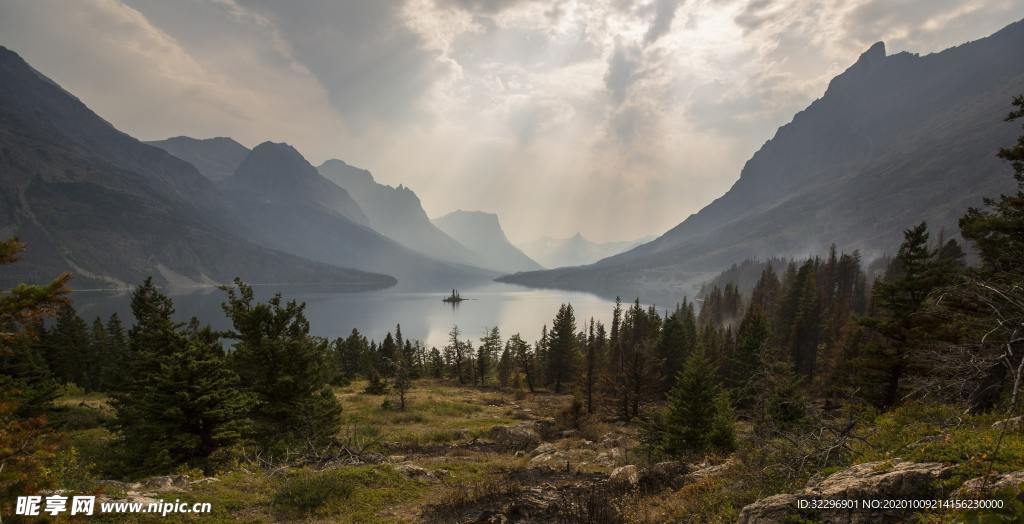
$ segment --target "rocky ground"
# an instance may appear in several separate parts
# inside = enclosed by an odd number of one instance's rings
[[[243,462],[231,470],[209,477],[195,471],[132,482],[96,481],[91,489],[102,499],[149,503],[160,499],[211,502],[214,508],[213,520],[225,522],[451,522],[477,523],[534,522],[629,522],[703,521],[691,515],[733,515],[715,522],[770,523],[798,520],[843,523],[906,521],[913,513],[902,510],[873,509],[814,511],[800,509],[797,501],[813,499],[973,499],[1024,487],[1024,471],[1004,471],[986,476],[965,477],[953,462],[892,459],[865,462],[815,475],[800,489],[773,495],[778,491],[738,493],[725,499],[744,501],[733,510],[722,510],[722,493],[740,489],[743,476],[751,473],[740,457],[710,457],[702,461],[656,461],[642,452],[637,427],[594,418],[576,428],[566,422],[562,413],[570,397],[546,394],[525,395],[425,382],[412,395],[406,411],[383,406],[384,397],[363,395],[358,384],[338,392],[345,407],[345,428],[333,448],[280,463]],[[1020,432],[1020,420],[997,421],[999,431]],[[178,515],[170,521],[200,521]]]

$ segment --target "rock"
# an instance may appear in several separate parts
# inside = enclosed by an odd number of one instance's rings
[[[992,424],[992,429],[1000,430],[1004,428],[1009,432],[1021,431],[1024,427],[1024,416],[1018,416],[998,421]]]
[[[626,465],[614,469],[609,477],[609,481],[627,484],[634,487],[639,481],[639,475],[637,467],[634,465]]]
[[[541,436],[533,423],[525,423],[513,426],[496,426],[491,429],[490,434],[491,439],[500,444],[515,448],[523,449],[528,448],[535,447],[541,443]]]
[[[578,431],[574,429],[568,429],[560,432],[560,437],[564,439],[574,437],[578,435]]]
[[[686,477],[687,482],[696,482],[701,480],[710,476],[716,475],[734,464],[733,459],[729,459],[719,464],[711,464],[708,462],[685,466],[689,472]]]
[[[941,463],[918,463],[896,460],[866,463],[853,466],[828,476],[821,480],[812,479],[803,491],[795,494],[780,494],[759,500],[743,508],[737,521],[742,524],[775,523],[800,515],[795,501],[802,499],[930,499],[936,496],[935,481],[944,477],[950,472],[953,466]],[[900,516],[907,517],[904,510],[862,509],[842,510],[815,510],[807,515],[823,522],[833,523],[856,524],[882,521]]]
[[[542,443],[533,450],[530,454],[531,458],[542,454],[554,452],[556,448],[552,443]]]
[[[772,524],[784,522],[796,515],[797,503],[800,497],[794,494],[777,494],[757,501],[744,507],[741,512],[737,522],[741,524]]]
[[[899,460],[859,464],[830,475],[818,484],[808,487],[806,491],[818,497],[827,498],[929,498],[935,495],[932,483],[946,475],[953,466],[941,463],[918,463]]]
[[[412,464],[400,464],[395,466],[395,470],[399,473],[409,478],[426,478],[431,477],[431,474],[425,469],[419,466]]]
[[[607,449],[616,448],[623,448],[627,447],[629,443],[629,439],[624,435],[612,432],[609,432],[602,436],[598,444],[600,446]]]
[[[155,492],[172,491],[180,491],[187,490],[190,485],[190,479],[188,475],[170,475],[166,476],[160,476],[148,478],[140,482],[142,490]]]
[[[950,496],[951,499],[974,499],[985,498],[996,492],[1006,489],[1011,488],[1019,491],[1024,489],[1024,471],[1018,471],[997,475],[992,475],[987,478],[987,483],[985,477],[981,477],[973,479],[967,481],[953,492]]]
[[[684,463],[676,461],[668,461],[658,463],[641,471],[639,475],[639,482],[642,488],[646,492],[656,492],[667,488],[678,489],[684,485],[686,480],[686,475],[689,470],[688,466]]]

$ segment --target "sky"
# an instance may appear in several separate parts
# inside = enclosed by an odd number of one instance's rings
[[[889,54],[904,51],[926,54],[986,36],[1024,16],[1022,0],[544,0],[74,0],[0,0],[0,44],[17,52],[120,129],[141,139],[229,136],[250,147],[266,140],[291,143],[314,165],[333,157],[370,170],[380,183],[411,186],[431,217],[460,209],[495,211],[512,241],[523,242],[542,236],[567,237],[577,232],[598,241],[631,239],[666,231],[719,196],[735,182],[745,161],[798,111],[823,94],[830,80],[876,41],[885,41]]]

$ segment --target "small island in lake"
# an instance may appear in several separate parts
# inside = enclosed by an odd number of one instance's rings
[[[457,290],[453,288],[451,295],[441,300],[447,303],[459,303],[465,299],[461,297]]]

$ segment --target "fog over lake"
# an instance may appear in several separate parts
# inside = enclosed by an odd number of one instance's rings
[[[422,291],[406,291],[391,289],[359,293],[327,292],[310,287],[279,287],[263,286],[255,288],[258,299],[265,300],[278,290],[286,298],[306,302],[306,313],[313,334],[331,338],[348,335],[354,327],[368,337],[379,341],[400,322],[404,337],[424,342],[427,346],[443,347],[452,326],[457,325],[465,337],[476,341],[491,326],[498,326],[504,339],[517,332],[531,343],[539,338],[542,326],[550,323],[561,304],[570,303],[574,307],[578,328],[583,329],[585,319],[592,318],[609,324],[614,300],[587,293],[527,288],[514,285],[492,282],[459,289],[460,294],[467,300],[456,306],[442,302],[442,298],[452,290]],[[194,316],[218,329],[226,329],[230,327],[220,307],[225,295],[222,291],[210,288],[189,291],[168,290],[176,309],[176,316],[183,322]],[[97,316],[105,318],[116,311],[126,323],[132,323],[129,292],[77,291],[71,297],[80,316],[90,321]]]

